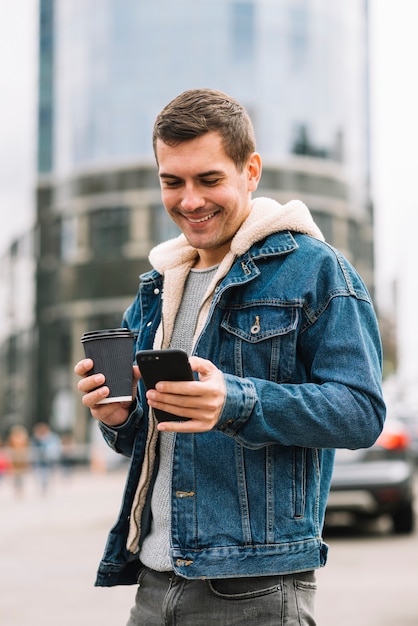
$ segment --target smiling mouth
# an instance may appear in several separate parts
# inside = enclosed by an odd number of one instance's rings
[[[216,214],[216,212],[214,212],[210,214],[209,215],[199,219],[193,219],[189,217],[187,218],[189,222],[193,224],[197,224],[205,222],[209,220],[215,216]]]

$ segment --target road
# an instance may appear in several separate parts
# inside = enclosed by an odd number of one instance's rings
[[[24,494],[17,498],[8,479],[0,481],[0,625],[5,626],[30,626],[35,623],[44,626],[67,626],[95,624],[99,626],[125,626],[136,590],[131,587],[104,589],[94,587],[95,570],[103,550],[108,530],[118,511],[124,480],[124,471],[114,470],[106,473],[78,472],[70,477],[56,476],[47,495],[41,495],[33,476],[27,478]],[[328,565],[318,573],[317,621],[320,626],[418,626],[418,536],[396,537],[388,535],[383,523],[377,527],[358,532],[333,531],[327,538],[330,548]]]
[[[318,572],[317,615],[318,626],[418,626],[418,529],[413,535],[397,536],[390,533],[391,528],[389,519],[381,518],[378,522],[368,523],[356,528],[344,526],[335,526],[325,531],[325,538],[330,547],[327,566]],[[418,476],[415,491],[418,505]]]

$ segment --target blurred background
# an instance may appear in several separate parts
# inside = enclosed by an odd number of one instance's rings
[[[304,199],[329,242],[341,249],[362,275],[372,295],[380,323],[384,350],[384,389],[389,408],[387,426],[371,450],[339,451],[328,506],[324,537],[331,545],[329,565],[320,572],[317,610],[320,626],[384,626],[417,624],[416,571],[418,552],[416,513],[418,442],[418,326],[414,317],[416,307],[415,274],[418,264],[415,147],[418,136],[416,76],[418,3],[411,0],[0,0],[0,434],[1,586],[0,623],[12,626],[98,623],[105,626],[125,623],[135,593],[131,588],[94,589],[94,574],[108,531],[117,514],[127,466],[106,448],[80,401],[72,366],[83,355],[80,339],[85,330],[119,326],[122,313],[136,294],[139,274],[148,269],[147,254],[153,245],[177,233],[162,208],[151,144],[152,121],[164,105],[184,89],[205,86],[223,89],[244,103],[252,117],[265,167],[258,195],[268,194],[283,203],[294,197]]]
[[[84,330],[119,326],[122,313],[136,293],[139,274],[148,268],[147,252],[156,243],[176,234],[162,207],[151,145],[152,124],[157,113],[172,98],[189,87],[209,86],[225,90],[244,103],[252,117],[265,167],[258,195],[270,195],[283,203],[296,196],[306,202],[329,242],[341,249],[362,275],[373,296],[381,328],[385,357],[384,374],[387,399],[394,412],[418,413],[417,378],[418,327],[413,318],[416,298],[413,279],[418,254],[414,239],[418,219],[414,189],[417,94],[413,86],[417,45],[414,30],[418,8],[409,0],[352,0],[340,4],[332,0],[212,0],[208,2],[160,0],[0,0],[0,435],[4,437],[15,424],[23,424],[30,432],[39,420],[82,445],[92,440],[90,421],[78,398],[72,368],[82,354],[80,338]]]

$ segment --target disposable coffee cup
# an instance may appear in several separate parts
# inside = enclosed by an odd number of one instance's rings
[[[122,328],[110,329],[88,331],[84,333],[81,339],[86,357],[93,360],[94,365],[89,374],[102,373],[105,377],[105,384],[110,390],[109,396],[102,400],[97,404],[105,404],[113,402],[132,401],[133,372],[132,374],[133,361],[134,336],[128,329]]]

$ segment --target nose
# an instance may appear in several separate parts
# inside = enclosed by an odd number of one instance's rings
[[[188,212],[191,212],[203,207],[205,205],[205,201],[201,193],[196,185],[192,184],[189,184],[184,187],[184,191],[183,196],[181,201],[181,205],[182,209]]]

